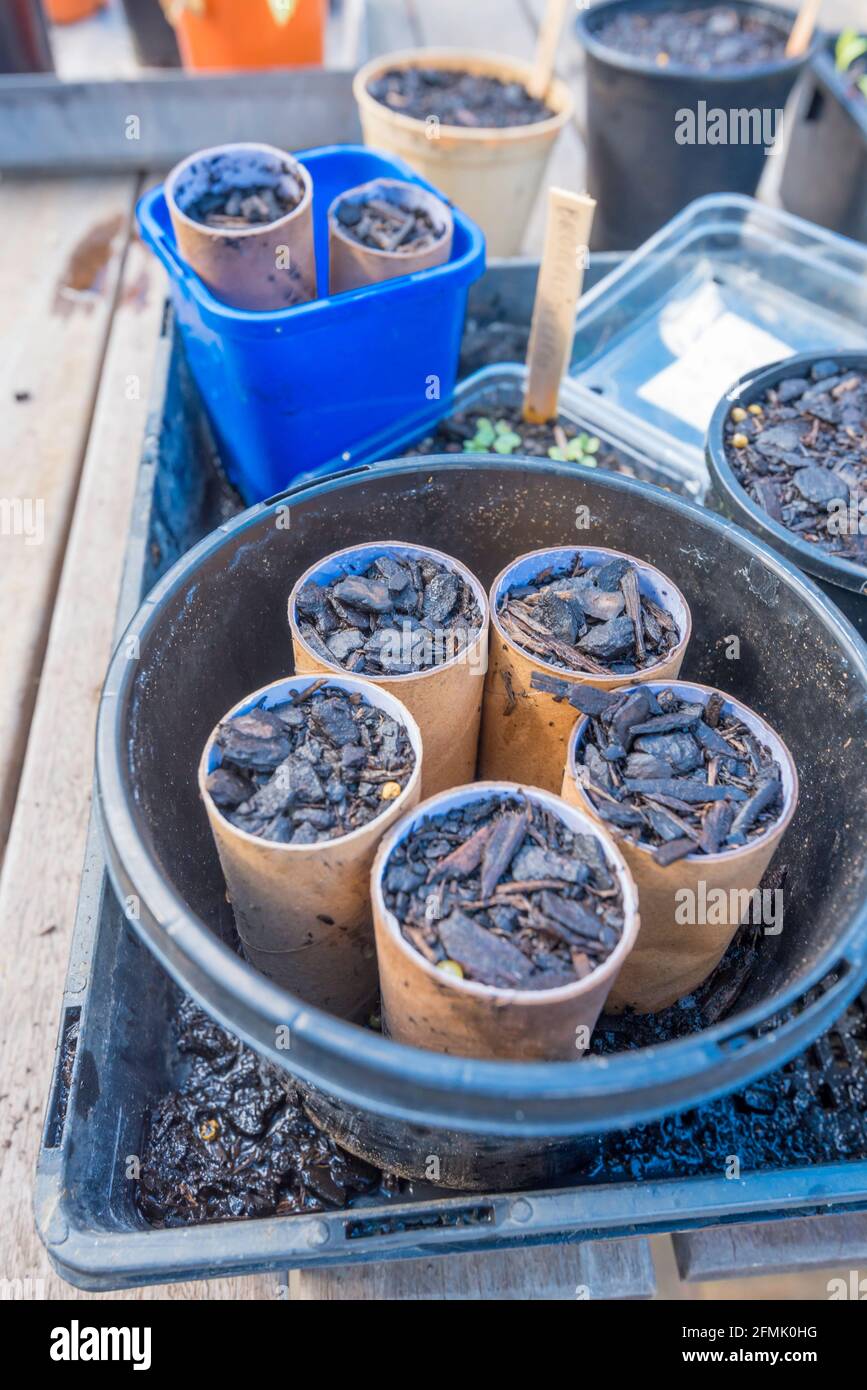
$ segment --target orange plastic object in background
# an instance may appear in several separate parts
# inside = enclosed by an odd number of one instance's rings
[[[48,18],[51,22],[58,24],[71,23],[87,17],[94,13],[103,6],[106,0],[43,0],[44,7]]]
[[[222,70],[268,68],[322,64],[327,0],[281,0],[253,0],[202,0],[203,14],[195,13],[193,7],[181,9],[174,21],[184,66],[193,70]],[[280,22],[281,7],[289,16]]]

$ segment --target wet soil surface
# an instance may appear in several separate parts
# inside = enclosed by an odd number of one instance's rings
[[[421,120],[435,117],[444,125],[461,127],[500,128],[533,124],[549,119],[554,113],[544,102],[531,97],[521,82],[507,83],[495,77],[475,76],[464,72],[433,68],[413,68],[391,69],[368,85],[368,91],[373,98],[395,112]]]
[[[575,1177],[582,1182],[609,1182],[725,1174],[731,1155],[738,1156],[743,1172],[867,1159],[867,994],[849,1006],[836,1025],[796,1059],[732,1095],[657,1121],[597,1137],[596,1152]],[[764,946],[759,928],[743,925],[720,965],[696,992],[660,1014],[643,1017],[603,1015],[591,1039],[590,1054],[603,1055],[655,1045],[707,1029],[731,1014]],[[784,888],[786,868],[772,868],[762,881],[762,889]],[[766,1021],[759,1031],[769,1037],[794,1014],[791,1009]],[[813,989],[802,1002],[802,1008],[813,1004],[823,991]]]
[[[223,761],[207,778],[208,791],[224,816],[237,828],[275,843],[305,845],[335,839],[369,823],[403,792],[415,767],[415,756],[405,727],[387,713],[365,701],[360,694],[345,692],[322,681],[272,709],[261,708],[222,723],[216,741]]]
[[[636,843],[655,846],[654,857],[663,867],[689,854],[713,854],[743,846],[777,822],[783,808],[782,770],[771,753],[736,715],[723,712],[723,698],[714,692],[705,704],[688,702],[666,689],[656,695],[645,686],[612,693],[563,682],[559,694],[590,719],[589,735],[578,755],[577,779],[587,792],[601,818]]]
[[[617,557],[600,564],[584,565],[581,552],[576,550],[573,561],[543,570],[530,582],[512,585],[499,599],[498,616],[501,627],[512,641],[541,660],[565,670],[605,674],[633,674],[657,664],[678,644],[679,634],[674,618],[639,589],[639,570],[625,558]]]
[[[197,176],[194,194],[189,202],[184,201],[181,188],[177,194],[179,204],[188,217],[207,226],[228,230],[243,230],[272,223],[286,216],[300,204],[304,195],[303,184],[289,164],[276,158],[272,160],[243,161],[236,156],[217,156]]]
[[[733,406],[726,421],[724,432],[726,456],[740,484],[769,517],[805,541],[867,569],[867,372],[845,368],[830,359],[816,362],[808,375],[783,379],[749,407]]]
[[[481,798],[476,802],[424,820],[392,853],[384,870],[384,898],[410,945],[444,973],[501,989],[539,990],[560,987],[586,977],[612,953],[624,928],[622,895],[607,864],[601,842],[593,836],[574,834],[558,819],[529,800]]]
[[[299,631],[312,650],[324,661],[342,666],[348,673],[386,677],[431,670],[453,659],[474,640],[481,626],[482,613],[472,590],[460,574],[428,558],[416,559],[399,549],[386,550],[359,574],[347,572],[343,578],[325,585],[309,580],[297,594],[296,608]]]
[[[309,1120],[291,1083],[204,1014],[189,1000],[184,1001],[176,1018],[176,1045],[189,1070],[180,1089],[159,1101],[149,1118],[137,1196],[139,1208],[150,1224],[159,1227],[174,1227],[220,1220],[325,1211],[345,1207],[360,1194],[379,1192],[383,1197],[397,1190],[397,1182],[341,1149]]]
[[[415,1200],[440,1194],[403,1183],[346,1154],[310,1122],[290,1084],[186,1000],[175,1018],[175,1044],[188,1074],[177,1090],[160,1099],[149,1114],[137,1200],[145,1220],[155,1226],[185,1226],[204,1222],[355,1207],[360,1216],[368,1203],[396,1198],[410,1214]],[[867,1159],[867,994],[849,1006],[835,1027],[790,1063],[732,1095],[673,1116],[596,1137],[592,1151],[563,1182],[570,1185],[724,1174],[730,1155],[738,1155],[743,1172]],[[691,996],[656,1016],[602,1016],[590,1042],[590,1054],[607,1055],[659,1044],[709,1028],[732,1012],[764,946],[757,927],[743,926],[714,974]],[[768,872],[761,886],[773,889],[786,881],[784,868]],[[770,1036],[791,1014],[771,1018],[760,1030]],[[808,1006],[818,995],[814,990],[804,1002]]]
[[[700,71],[711,71],[721,68],[748,68],[783,59],[788,33],[783,20],[777,25],[757,15],[749,15],[723,4],[682,11],[673,10],[650,13],[625,13],[613,16],[597,30],[598,41],[622,53],[665,67],[671,64]]]
[[[384,195],[361,202],[346,199],[336,209],[336,219],[344,234],[360,245],[386,253],[405,255],[425,251],[440,241],[445,231],[444,226],[436,226],[426,210],[388,200]]]

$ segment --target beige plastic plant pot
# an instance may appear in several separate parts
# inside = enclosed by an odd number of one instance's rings
[[[199,788],[221,861],[238,932],[249,960],[263,974],[306,1002],[347,1019],[363,1018],[376,997],[377,981],[369,889],[371,868],[380,837],[420,799],[422,747],[418,726],[403,705],[389,693],[362,680],[336,677],[327,681],[326,687],[362,694],[370,704],[384,710],[406,728],[417,762],[406,787],[373,822],[344,836],[309,846],[271,843],[237,828],[224,817],[207,790],[207,778],[221,760],[212,731],[199,765]],[[261,706],[268,708],[287,703],[292,692],[303,691],[321,681],[314,677],[296,676],[275,682],[244,699],[225,716],[226,720]]]
[[[463,564],[439,551],[398,541],[385,541],[349,547],[334,553],[310,567],[297,582],[290,595],[288,608],[296,671],[304,673],[343,672],[342,666],[325,663],[302,637],[297,620],[297,594],[309,580],[325,585],[349,574],[361,574],[381,554],[401,554],[416,559],[427,558],[460,575],[473,592],[482,617],[478,636],[449,661],[424,672],[388,677],[363,677],[400,700],[420,727],[424,749],[423,797],[469,782],[475,776],[481,711],[488,651],[488,601],[482,585]]]
[[[308,171],[288,153],[268,144],[239,143],[219,146],[197,152],[178,164],[166,179],[165,194],[180,255],[219,300],[235,308],[251,311],[274,311],[317,298],[317,285],[313,227],[313,184]],[[291,174],[304,188],[302,200],[290,213],[270,223],[239,229],[208,226],[189,217],[186,210],[215,183],[226,189],[255,186],[257,170],[261,171],[263,184],[283,173]]]
[[[712,972],[727,950],[737,930],[747,898],[757,887],[794,815],[798,799],[798,778],[794,761],[785,743],[760,716],[728,694],[722,693],[725,713],[735,713],[773,754],[782,769],[783,807],[778,820],[759,836],[738,847],[712,855],[692,854],[664,868],[654,861],[652,847],[632,842],[620,828],[606,825],[618,845],[638,887],[642,921],[641,937],[609,997],[608,1010],[615,1013],[631,1007],[641,1014],[656,1013],[693,992]],[[563,798],[589,814],[599,825],[604,825],[584,788],[575,780],[576,756],[586,736],[589,720],[581,718],[570,742],[563,784]],[[714,691],[709,686],[680,682],[658,682],[649,686],[655,693],[668,688],[684,699],[705,704]],[[684,915],[694,903],[696,917],[711,915],[706,907],[715,901],[728,904],[720,923],[678,922],[676,914]],[[710,896],[720,889],[725,899]]]
[[[554,78],[545,98],[553,114],[549,119],[529,125],[501,128],[471,128],[442,125],[397,113],[374,99],[368,89],[370,82],[397,67],[423,67],[455,70],[527,85],[533,74],[532,64],[497,54],[455,49],[413,49],[382,56],[361,67],[353,82],[366,145],[400,156],[480,226],[486,235],[489,256],[518,255],[556,137],[573,114],[574,104],[568,86]]]
[[[329,290],[332,295],[432,268],[446,263],[451,255],[454,226],[452,212],[442,200],[418,185],[399,180],[377,179],[352,189],[336,198],[329,209]],[[435,243],[423,249],[390,252],[364,246],[347,234],[337,218],[337,210],[343,203],[363,203],[374,197],[411,212],[422,211],[427,213],[439,235]]]
[[[508,782],[478,782],[431,798],[406,815],[381,844],[372,871],[371,886],[384,1022],[388,1034],[397,1041],[430,1050],[476,1058],[579,1061],[607,997],[636,942],[639,930],[638,897],[629,869],[611,837],[583,812],[544,790]],[[591,835],[601,843],[607,862],[623,894],[624,928],[620,941],[608,959],[590,975],[574,984],[546,990],[503,990],[447,974],[432,965],[403,938],[398,921],[386,906],[381,885],[390,854],[423,820],[489,797],[523,796],[564,822],[574,833]]]
[[[689,606],[677,586],[654,566],[618,551],[604,548],[571,546],[530,552],[516,559],[499,574],[490,591],[491,633],[489,666],[485,687],[480,744],[479,773],[480,777],[516,779],[560,794],[568,742],[578,717],[574,707],[530,686],[534,671],[605,690],[654,681],[675,679],[679,673],[693,628]],[[668,611],[677,624],[680,639],[665,659],[639,673],[602,675],[568,671],[533,656],[508,638],[499,621],[497,607],[500,596],[513,585],[527,583],[548,566],[571,562],[580,553],[585,563],[600,564],[615,558],[627,558],[639,571],[639,590]]]

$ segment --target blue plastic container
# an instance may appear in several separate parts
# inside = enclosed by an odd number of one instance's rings
[[[249,504],[271,496],[387,426],[430,409],[435,417],[454,390],[469,286],[485,272],[485,247],[482,232],[456,208],[453,250],[448,264],[381,284],[273,312],[245,312],[220,303],[178,256],[163,186],[146,193],[137,207],[141,236],[165,266],[189,364],[210,416],[228,474]],[[314,228],[319,286],[328,285],[328,207],[342,191],[379,177],[399,178],[430,188],[406,164],[361,146],[330,146],[298,154],[314,180]]]

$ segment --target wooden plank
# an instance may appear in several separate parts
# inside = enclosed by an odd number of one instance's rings
[[[102,79],[134,76],[140,70],[133,45],[132,38],[120,0],[105,6],[86,19],[75,23],[51,26],[50,36],[57,75],[66,80]]]
[[[361,135],[349,73],[318,68],[207,76],[178,72],[152,73],[138,80],[65,83],[51,76],[4,77],[0,83],[0,170],[7,172],[115,172],[166,169],[192,150],[229,141],[260,140],[291,149],[356,140]]]
[[[325,67],[347,70],[353,69],[367,59],[367,0],[340,0],[330,7],[325,42]]]
[[[424,41],[411,0],[368,0],[367,35],[369,57],[373,58],[382,54],[417,46]]]
[[[92,787],[93,731],[100,686],[110,653],[115,609],[148,402],[149,377],[163,311],[164,286],[161,271],[139,242],[129,244],[51,628],[0,889],[0,917],[4,932],[3,972],[0,976],[0,1072],[4,1079],[0,1123],[5,1145],[0,1151],[0,1267],[8,1277],[40,1281],[45,1298],[92,1296],[73,1292],[52,1272],[34,1229],[29,1199],[50,1075],[70,933],[74,915]],[[275,1298],[276,1278],[140,1290],[117,1298]],[[74,375],[77,366],[67,353],[62,318],[50,328],[63,347],[50,379],[54,390],[63,388],[62,369]],[[99,204],[102,186],[83,186],[80,195]],[[60,412],[45,398],[57,428]],[[91,310],[94,322],[105,310],[96,305]],[[43,336],[43,351],[55,352]]]
[[[459,0],[412,0],[423,43],[432,47],[470,48],[505,54],[531,62],[534,54],[536,30],[529,22],[520,0]]]
[[[6,246],[16,249],[0,263],[0,301],[4,306],[0,379],[0,555],[0,618],[6,656],[0,672],[0,843],[5,844],[57,584],[70,525],[123,252],[129,232],[136,184],[128,175],[119,179],[3,184],[0,188],[0,213]]]
[[[867,1276],[867,1214],[854,1212],[746,1225],[721,1226],[673,1235],[672,1240],[680,1278],[692,1282],[805,1272],[818,1269],[861,1268],[862,1275]]]
[[[289,1298],[293,1301],[400,1301],[423,1300],[470,1301],[570,1301],[652,1298],[655,1290],[653,1263],[647,1240],[636,1238],[567,1245],[554,1245],[484,1253],[351,1266],[321,1271],[290,1271]]]

